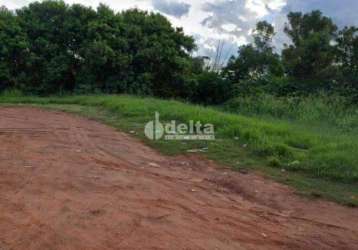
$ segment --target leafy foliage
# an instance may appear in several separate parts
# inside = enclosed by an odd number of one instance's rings
[[[241,46],[237,57],[230,60],[224,71],[227,77],[235,84],[236,96],[255,96],[265,93],[280,96],[293,96],[324,92],[332,94],[340,94],[347,97],[353,101],[358,101],[357,87],[358,83],[358,39],[356,27],[347,27],[340,31],[330,18],[322,15],[321,11],[313,11],[306,14],[299,12],[288,13],[288,22],[284,30],[291,40],[290,44],[285,46],[281,56],[275,53],[271,43],[274,32],[274,28],[266,22],[259,22],[253,36],[254,44]]]
[[[358,27],[345,27],[339,34],[337,41],[337,48],[338,64],[340,65],[340,69],[338,77],[339,83],[338,89],[344,89],[345,95],[353,94],[353,98],[358,102],[358,92],[357,94],[358,86]]]
[[[29,92],[40,94],[48,94],[66,92],[92,92],[148,94],[166,97],[182,96],[186,80],[185,76],[191,61],[189,54],[196,47],[192,38],[184,35],[183,30],[179,28],[173,28],[167,19],[160,15],[141,11],[134,9],[117,14],[105,5],[100,5],[96,10],[76,4],[70,6],[61,1],[46,1],[33,3],[17,11],[16,15],[5,9],[1,9],[1,21],[0,40],[2,57],[1,68],[1,79],[2,89],[9,85],[23,88]],[[21,70],[26,76],[22,78],[21,85],[17,85],[17,76]],[[20,59],[25,60],[20,68]]]
[[[290,13],[288,16],[289,24],[286,25],[285,32],[292,40],[292,45],[287,46],[283,51],[283,62],[287,71],[287,74],[303,83],[302,88],[306,93],[313,90],[328,88],[328,84],[334,76],[335,49],[332,43],[336,37],[337,27],[330,18],[323,16],[320,11],[314,11],[304,15],[299,12]],[[308,85],[304,83],[309,83]]]
[[[254,44],[244,45],[240,47],[238,52],[239,56],[237,58],[233,57],[230,59],[228,64],[223,73],[233,82],[237,85],[238,94],[246,93],[246,91],[251,92],[250,88],[254,85],[274,76],[282,76],[284,72],[280,59],[279,55],[275,53],[272,44],[272,39],[274,35],[274,29],[272,25],[264,21],[257,24],[254,36]]]
[[[196,78],[194,79],[193,84],[188,88],[192,91],[189,96],[189,99],[194,102],[199,103],[210,105],[214,104],[214,105],[223,103],[229,99],[233,97],[232,87],[231,82],[214,72],[204,71],[202,73],[198,74]]]
[[[47,0],[40,2],[35,2],[15,12],[0,7],[0,91],[11,89],[18,89],[26,93],[45,95],[68,93],[124,93],[182,99],[203,104],[220,104],[235,96],[257,96],[264,93],[276,96],[295,96],[321,92],[336,93],[347,97],[353,101],[358,102],[358,44],[357,27],[349,27],[339,30],[330,18],[322,15],[321,11],[315,11],[305,14],[298,12],[289,13],[285,31],[291,41],[279,55],[272,42],[275,35],[274,27],[266,21],[258,22],[253,33],[252,43],[239,47],[238,56],[231,58],[226,66],[220,70],[213,72],[207,67],[204,58],[191,56],[196,48],[193,37],[185,35],[182,28],[174,28],[164,16],[135,9],[117,13],[105,5],[100,5],[96,10],[79,4],[67,5],[62,1]]]
[[[23,68],[25,64],[24,58],[29,55],[27,49],[28,45],[26,37],[18,23],[14,14],[2,6],[0,9],[0,90],[3,90],[7,88],[12,88],[19,87],[20,83],[24,79],[23,72]]]

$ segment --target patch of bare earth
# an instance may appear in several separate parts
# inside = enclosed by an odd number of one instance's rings
[[[100,123],[60,112],[53,112],[32,108],[0,108],[0,249],[74,249],[206,249],[358,249],[358,210],[323,201],[312,201],[298,196],[289,188],[254,174],[242,174],[218,167],[212,162],[194,156],[166,157],[142,144],[137,140]]]

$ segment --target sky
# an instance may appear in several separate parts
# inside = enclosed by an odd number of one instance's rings
[[[277,32],[274,42],[277,49],[280,50],[285,42],[288,42],[286,37],[282,32],[286,19],[287,14],[291,11],[296,11],[307,12],[316,9],[320,9],[324,15],[330,16],[340,27],[352,25],[358,26],[358,0],[64,0],[69,4],[74,3],[78,3],[91,6],[95,9],[100,3],[104,3],[117,11],[120,11],[131,8],[137,8],[150,11],[159,12],[168,18],[174,26],[183,27],[185,33],[194,37],[198,46],[197,55],[202,55],[213,57],[220,40],[223,47],[222,60],[227,60],[231,55],[236,53],[239,46],[250,42],[252,31],[258,21],[262,20],[266,20],[273,24]],[[0,0],[0,6],[5,6],[10,9],[20,8],[32,2],[32,0]]]

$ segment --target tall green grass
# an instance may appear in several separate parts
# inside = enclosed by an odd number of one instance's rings
[[[354,106],[347,102],[345,98],[337,96],[330,96],[323,94],[304,97],[277,97],[270,95],[265,95],[246,97],[237,97],[227,102],[224,106],[224,110],[239,114],[271,117],[301,122],[305,124],[327,126],[327,125],[347,131],[354,130],[358,127],[358,106]]]
[[[88,107],[82,112],[94,117],[99,116],[99,112],[105,112],[102,119],[121,129],[135,130],[139,136],[148,143],[167,153],[181,153],[193,148],[208,148],[205,154],[210,158],[238,168],[249,166],[255,168],[260,165],[259,169],[276,169],[280,172],[299,174],[303,174],[307,180],[312,178],[318,181],[309,183],[321,183],[321,181],[332,181],[350,186],[346,198],[355,204],[358,204],[357,200],[351,201],[351,196],[357,197],[358,191],[358,135],[350,132],[342,132],[334,128],[326,127],[327,133],[305,125],[298,125],[282,119],[268,119],[257,117],[253,117],[223,112],[217,109],[188,104],[172,100],[161,100],[153,98],[142,98],[130,96],[72,96],[43,98],[27,96],[3,95],[0,99],[0,103],[25,104],[33,104],[51,107],[67,105],[76,105],[82,107]],[[161,121],[175,120],[185,122],[192,120],[215,125],[217,140],[209,142],[150,141],[145,139],[143,132],[144,125],[153,118],[156,111],[160,113]],[[259,105],[260,111],[249,111],[254,107],[245,107],[245,113],[264,114]],[[292,108],[291,114],[294,119],[301,111],[296,111]],[[323,191],[322,184],[312,185],[318,190]],[[311,119],[315,121],[319,120],[312,114]],[[280,118],[285,117],[284,112],[289,112],[283,110]],[[71,109],[67,107],[63,109]]]

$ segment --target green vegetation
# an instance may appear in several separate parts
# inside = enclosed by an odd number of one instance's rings
[[[288,14],[288,22],[284,30],[292,42],[284,47],[282,51],[277,51],[272,42],[275,35],[274,27],[266,21],[259,22],[254,29],[252,43],[239,47],[237,55],[232,57],[226,65],[218,68],[219,62],[214,62],[212,66],[202,57],[192,57],[196,47],[193,37],[187,36],[181,28],[174,28],[163,15],[133,9],[117,13],[103,4],[95,9],[78,4],[68,5],[62,1],[46,0],[41,2],[34,2],[14,12],[8,10],[4,7],[0,7],[0,91],[11,89],[19,89],[27,94],[34,94],[43,96],[57,94],[130,94],[171,98],[209,105],[219,104],[240,96],[255,96],[258,92],[280,97],[304,96],[323,92],[327,95],[340,95],[352,103],[357,103],[358,96],[358,27],[346,27],[340,30],[330,18],[322,15],[319,10],[308,13],[293,12]]]
[[[4,96],[0,99],[2,103],[23,104],[32,104],[69,111],[81,113],[87,116],[96,118],[127,132],[134,131],[143,141],[167,154],[174,154],[185,153],[190,149],[198,149],[209,148],[203,152],[207,157],[237,169],[244,168],[257,169],[281,181],[294,186],[302,192],[307,194],[318,195],[352,205],[358,205],[358,187],[357,183],[358,177],[358,140],[356,133],[343,133],[339,130],[326,126],[325,132],[318,132],[318,128],[295,124],[282,120],[272,118],[268,119],[248,117],[222,112],[216,109],[182,103],[177,101],[167,101],[151,98],[142,98],[127,96],[73,96],[44,98],[19,96],[15,94]],[[155,111],[159,111],[161,121],[176,120],[186,122],[190,120],[199,120],[203,123],[211,123],[215,125],[217,140],[208,142],[157,141],[148,141],[143,134],[143,128],[148,121],[153,120]]]
[[[340,130],[341,133],[350,132],[357,132],[358,126],[358,108],[356,105],[352,105],[344,98],[340,96],[328,96],[324,94],[318,95],[309,95],[306,97],[278,97],[266,94],[261,95],[237,97],[230,100],[223,105],[223,110],[230,112],[251,116],[282,119],[291,121],[291,123],[298,123],[317,127],[321,130],[326,127],[333,128]]]
[[[67,92],[84,93],[128,93],[168,97],[175,96],[179,97],[184,95],[186,80],[191,74],[190,69],[191,60],[189,54],[195,47],[193,38],[185,36],[181,28],[173,28],[168,20],[162,15],[140,11],[135,9],[117,13],[105,5],[101,5],[95,10],[78,4],[68,5],[61,1],[44,1],[32,3],[14,13],[4,8],[0,8],[0,90],[11,88],[18,88],[27,93],[44,95]]]
[[[288,22],[284,30],[291,41],[290,45],[285,44],[281,54],[276,53],[272,42],[275,32],[273,26],[266,22],[259,22],[254,33],[254,44],[240,46],[237,57],[232,57],[224,69],[223,74],[232,84],[234,96],[253,96],[264,93],[279,97],[300,97],[324,92],[327,95],[340,95],[352,103],[357,101],[358,85],[358,27],[347,27],[340,31],[330,18],[322,15],[321,11],[312,11],[311,13],[303,14],[299,12],[288,13]]]

